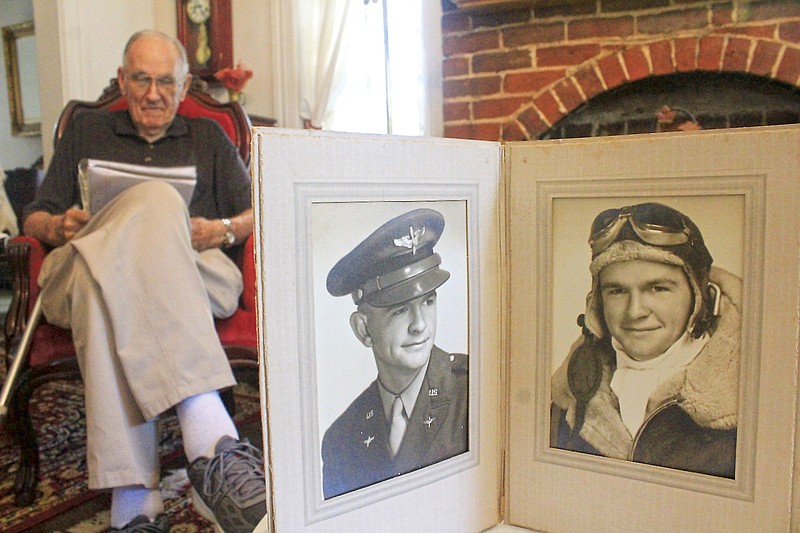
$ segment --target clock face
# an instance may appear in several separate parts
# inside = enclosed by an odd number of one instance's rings
[[[204,22],[209,18],[211,9],[210,6],[210,0],[189,0],[186,5],[187,15],[192,22],[196,24],[200,24]]]

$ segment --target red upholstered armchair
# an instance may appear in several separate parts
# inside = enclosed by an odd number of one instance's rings
[[[7,377],[0,393],[0,419],[20,447],[20,463],[15,482],[15,503],[21,506],[31,504],[35,498],[39,464],[39,453],[36,434],[29,411],[29,402],[34,391],[42,384],[59,379],[80,379],[71,333],[47,323],[41,315],[38,304],[38,274],[48,249],[31,237],[20,237],[12,240],[6,250],[12,273],[13,295],[5,323],[5,340]],[[217,331],[233,368],[257,368],[255,297],[255,272],[252,236],[245,242],[239,261],[244,281],[244,289],[239,308],[233,316],[217,322]],[[206,117],[217,121],[236,145],[245,163],[249,165],[251,132],[249,119],[238,102],[220,103],[208,95],[198,86],[193,86],[178,109],[178,114],[189,117]],[[120,110],[127,108],[127,102],[120,92],[113,78],[111,84],[96,102],[70,101],[62,112],[56,127],[54,142],[58,142],[67,123],[75,114],[94,109]],[[232,395],[222,395],[228,406],[232,408]]]

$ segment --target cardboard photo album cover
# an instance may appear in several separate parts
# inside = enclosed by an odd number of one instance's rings
[[[798,275],[800,264],[800,127],[771,127],[686,133],[506,143],[256,128],[252,146],[262,407],[269,490],[267,529],[274,532],[375,531],[481,532],[505,524],[536,531],[797,531],[796,456]]]

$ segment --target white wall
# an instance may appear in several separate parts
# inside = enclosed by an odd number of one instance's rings
[[[11,122],[8,98],[6,68],[4,61],[0,74],[0,169],[10,169],[18,167],[30,167],[38,157],[42,155],[41,140],[40,136],[24,137],[11,136]],[[32,20],[34,18],[32,0],[0,0],[0,28],[10,25]]]
[[[52,154],[52,133],[54,124],[65,104],[71,99],[94,100],[101,94],[102,90],[115,75],[121,60],[122,49],[130,34],[141,28],[167,29],[158,26],[157,20],[163,25],[168,24],[165,15],[172,14],[171,33],[175,34],[174,1],[158,0],[132,2],[124,0],[33,0],[39,61],[40,97],[42,110],[43,150],[47,161]],[[168,3],[172,5],[173,10],[162,10]]]
[[[275,64],[277,59],[274,43],[277,30],[277,25],[273,19],[274,6],[286,0],[232,0],[233,54],[234,63],[241,61],[255,72],[245,89],[245,108],[250,113],[279,119],[280,125],[287,126],[286,121],[276,112],[274,89],[277,79]]]

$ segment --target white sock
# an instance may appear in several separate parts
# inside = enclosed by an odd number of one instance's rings
[[[200,457],[213,457],[216,444],[221,437],[225,435],[238,439],[238,432],[217,391],[211,391],[193,396],[182,401],[176,407],[177,415],[182,435],[184,450],[189,463]]]
[[[145,515],[152,520],[159,514],[164,512],[164,507],[159,488],[151,489],[138,485],[136,486],[115,487],[112,492],[111,515],[111,526],[118,529],[122,528],[139,515]]]

